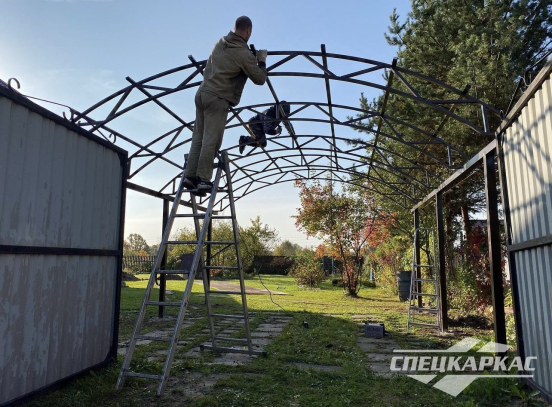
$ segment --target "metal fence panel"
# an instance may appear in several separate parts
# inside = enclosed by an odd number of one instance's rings
[[[510,124],[504,129],[503,140],[504,165],[508,192],[510,239],[511,243],[509,248],[515,260],[517,283],[517,292],[519,297],[518,312],[523,338],[523,353],[525,357],[533,356],[537,358],[535,375],[532,382],[550,395],[552,391],[552,300],[550,294],[552,290],[552,157],[552,84],[550,77],[552,70],[552,62],[549,62],[520,100],[510,117]]]
[[[119,224],[121,193],[120,183],[123,169],[116,152],[83,137],[3,97],[0,106],[0,117],[7,117],[8,123],[2,120],[3,127],[8,127],[6,132],[2,131],[2,149],[6,159],[2,174],[3,197],[0,209],[0,245],[25,245],[55,247],[74,247],[100,249],[118,249],[118,228],[109,226]]]
[[[116,357],[122,250],[127,153],[106,142],[27,100],[14,92],[1,87],[0,92],[0,405],[19,399],[90,368],[104,363]]]
[[[16,398],[100,363],[106,359],[112,343],[114,298],[112,292],[116,277],[113,272],[116,267],[116,257],[18,255],[4,254],[0,256],[0,293],[2,300],[0,307],[0,370],[1,374],[0,387],[3,402]]]

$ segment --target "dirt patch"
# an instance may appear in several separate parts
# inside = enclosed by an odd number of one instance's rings
[[[488,318],[482,315],[462,315],[455,317],[449,317],[449,327],[466,327],[478,329],[492,329],[492,321]]]
[[[131,274],[126,272],[122,272],[122,281],[139,281],[140,279],[135,276]]]

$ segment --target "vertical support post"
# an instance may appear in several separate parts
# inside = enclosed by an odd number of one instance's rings
[[[502,276],[501,257],[500,226],[498,214],[498,195],[496,189],[496,172],[494,159],[495,150],[486,155],[484,162],[485,188],[487,212],[487,225],[491,282],[493,306],[493,311],[495,343],[507,344],[504,305],[504,297]]]
[[[415,231],[414,238],[414,249],[415,261],[416,265],[420,265],[420,234],[418,230],[416,230],[420,227],[419,214],[419,209],[414,209],[414,227]],[[416,278],[421,280],[421,267],[417,266],[416,269]],[[422,291],[422,285],[421,281],[418,281],[416,291],[420,294]],[[417,296],[418,300],[418,307],[422,308],[423,304],[423,300],[422,296]]]
[[[162,230],[162,236],[167,225],[169,216],[169,207],[170,201],[166,200],[163,200]],[[166,274],[160,274],[159,285],[160,285],[159,296],[159,302],[165,302],[166,286]],[[163,254],[160,265],[160,269],[165,269],[167,262],[167,247],[166,245]],[[158,315],[159,319],[164,317],[164,306],[160,305]]]
[[[443,212],[443,193],[439,191],[436,195],[436,206],[437,228],[438,245],[439,271],[439,285],[440,315],[441,331],[444,331],[448,329],[448,315],[447,296],[446,275],[445,252],[445,236]]]
[[[520,302],[519,295],[519,291],[518,278],[515,253],[508,252],[508,263],[510,274],[511,285],[514,313],[515,326],[517,345],[517,353],[525,361],[525,349],[523,336],[521,312],[519,306]],[[511,222],[511,217],[508,193],[508,185],[505,168],[504,159],[504,152],[502,147],[502,143],[504,139],[504,133],[498,135],[497,140],[497,159],[498,163],[501,197],[501,201],[504,213],[504,226],[506,233],[506,243],[509,247],[512,243]]]

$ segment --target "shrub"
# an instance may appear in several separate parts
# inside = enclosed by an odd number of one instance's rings
[[[517,347],[517,337],[515,328],[515,324],[514,315],[512,314],[506,314],[506,330],[507,344],[515,348]]]
[[[298,284],[307,286],[311,288],[323,281],[326,277],[321,264],[320,260],[314,258],[313,254],[308,254],[297,258],[295,264],[290,273],[296,280]]]

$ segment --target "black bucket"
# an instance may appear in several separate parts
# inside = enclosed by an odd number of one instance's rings
[[[409,300],[411,280],[411,271],[402,271],[397,273],[397,277],[398,291],[400,301],[407,301]]]

